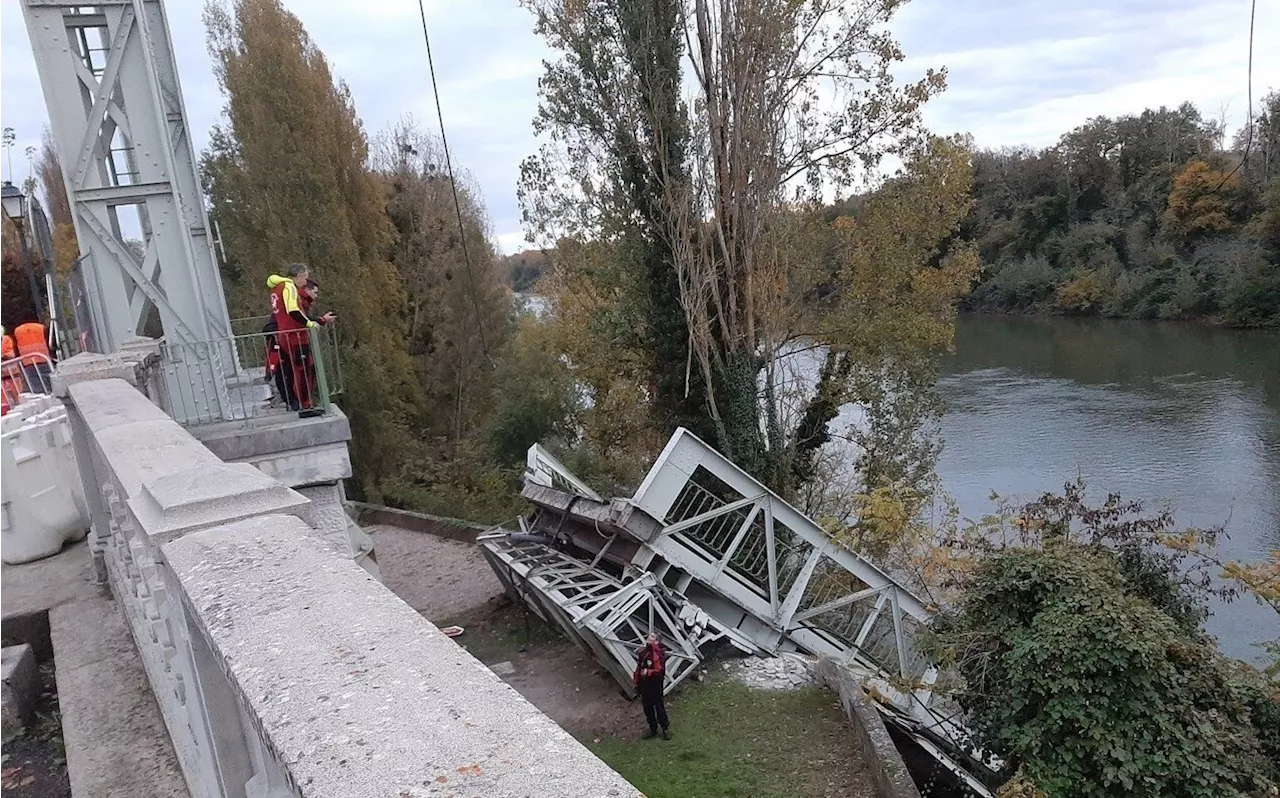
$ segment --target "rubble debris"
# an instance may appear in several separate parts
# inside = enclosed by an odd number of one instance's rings
[[[500,676],[507,676],[512,675],[517,671],[514,663],[507,661],[502,661],[489,666],[490,670]]]
[[[790,690],[812,685],[817,683],[812,671],[816,659],[806,658],[791,653],[776,657],[749,657],[724,663],[725,668],[735,680],[751,688],[761,690]]]

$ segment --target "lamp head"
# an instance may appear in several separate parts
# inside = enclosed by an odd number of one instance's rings
[[[24,193],[9,181],[5,181],[0,189],[0,201],[2,201],[4,214],[19,227],[25,221],[27,199]]]

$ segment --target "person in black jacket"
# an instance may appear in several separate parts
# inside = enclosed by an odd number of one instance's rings
[[[656,634],[650,633],[647,638],[646,645],[637,652],[637,665],[633,677],[641,698],[649,728],[643,739],[651,739],[657,736],[660,728],[663,740],[670,740],[669,721],[664,702],[665,670],[665,655]]]

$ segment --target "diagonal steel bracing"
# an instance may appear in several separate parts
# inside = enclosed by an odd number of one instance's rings
[[[881,711],[899,723],[958,774],[965,770],[933,741],[939,741],[962,759],[976,755],[966,749],[966,734],[954,704],[932,693],[939,671],[915,648],[914,640],[932,614],[917,597],[868,560],[834,541],[816,524],[685,429],[676,431],[632,499],[605,501],[540,447],[531,448],[523,495],[536,507],[520,537],[545,541],[517,554],[509,539],[498,537],[481,542],[505,582],[603,662],[612,658],[620,682],[625,676],[615,664],[630,664],[628,648],[609,649],[610,636],[638,645],[643,624],[633,625],[640,604],[627,603],[646,590],[662,599],[651,606],[680,606],[706,617],[705,626],[744,650],[771,653],[797,649],[831,657],[858,672],[882,700]],[[696,664],[701,639],[695,633],[677,646]],[[625,583],[602,570],[604,561],[616,572],[639,574]],[[673,628],[669,615],[658,614],[665,628]],[[550,548],[551,540],[577,556]],[[537,562],[552,556],[555,568]],[[605,628],[592,625],[592,618],[605,620]]]
[[[142,334],[156,316],[168,341],[181,344],[227,339],[231,333],[222,285],[209,243],[208,229],[165,12],[161,0],[110,0],[89,6],[70,0],[21,0],[49,115],[53,137],[60,156],[77,235],[89,282],[94,339],[103,351],[114,351],[131,337]]]
[[[704,624],[683,620],[690,615],[669,604],[654,575],[645,573],[624,581],[539,541],[500,533],[481,537],[478,541],[487,560],[509,592],[524,600],[541,617],[561,629],[568,638],[607,667],[624,691],[634,695],[632,680],[636,654],[650,632],[658,634],[668,652],[665,690],[670,691],[691,673],[700,662],[699,647],[720,636],[716,631],[707,632]]]

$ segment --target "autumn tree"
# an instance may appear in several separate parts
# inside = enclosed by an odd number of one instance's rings
[[[1227,232],[1233,227],[1236,201],[1234,195],[1240,185],[1238,176],[1228,171],[1214,169],[1202,160],[1193,160],[1175,177],[1168,201],[1168,208],[1164,216],[1164,225],[1172,237],[1185,243],[1190,243],[1198,239]]]
[[[915,83],[895,84],[890,68],[904,56],[885,28],[901,4],[895,0],[865,0],[853,4],[728,2],[694,3],[531,3],[539,31],[561,55],[542,78],[539,129],[550,141],[525,165],[521,192],[527,218],[536,231],[603,245],[626,261],[642,239],[645,268],[622,267],[596,295],[617,311],[598,315],[619,320],[615,341],[634,329],[632,349],[647,353],[654,374],[656,422],[662,428],[678,417],[747,469],[786,494],[804,477],[806,452],[819,448],[838,407],[848,399],[852,349],[889,358],[889,342],[830,337],[812,314],[812,294],[830,276],[817,268],[821,235],[813,211],[824,192],[850,186],[891,152],[907,155],[919,138],[919,107],[943,86],[943,75],[931,71]],[[804,385],[787,354],[812,344],[829,348],[848,364],[825,370],[822,384]],[[921,244],[931,258],[901,268],[936,269],[948,242],[935,237]],[[940,218],[953,225],[964,215],[968,189],[954,196],[961,206],[941,209]],[[698,89],[691,105],[680,103],[678,88],[685,68]],[[672,388],[684,399],[683,413],[669,413]],[[601,270],[578,268],[578,282],[602,277]],[[678,297],[680,316],[671,317],[670,297]],[[643,237],[619,234],[641,225]],[[859,332],[886,330],[868,323]],[[963,158],[948,161],[967,171]]]
[[[396,234],[389,256],[407,296],[408,310],[402,329],[411,354],[417,360],[430,414],[423,422],[425,436],[455,444],[472,432],[491,406],[496,358],[510,333],[513,298],[503,279],[502,264],[490,238],[490,227],[477,187],[464,175],[449,176],[441,143],[419,129],[411,118],[405,118],[377,137],[374,148],[374,166],[385,193],[387,212]]]
[[[642,323],[636,297],[643,293],[642,278],[635,273],[625,252],[625,244],[563,239],[552,255],[553,269],[539,283],[539,290],[549,299],[551,320],[548,335],[551,345],[562,354],[576,382],[584,387],[591,400],[580,416],[585,436],[606,464],[613,465],[612,477],[622,482],[642,477],[641,469],[662,450],[668,431],[660,420],[667,414],[655,407],[660,400],[658,391],[652,389],[653,352],[645,347],[646,336],[636,328]],[[683,379],[686,369],[667,364],[675,379]]]
[[[79,250],[70,203],[66,190],[62,168],[50,130],[46,127],[43,135],[39,158],[36,164],[36,173],[46,201],[55,253],[54,260],[59,274],[64,274],[79,256]]]
[[[412,411],[421,403],[417,377],[402,336],[405,301],[394,267],[385,259],[395,231],[386,217],[382,187],[367,167],[368,143],[346,86],[333,78],[329,64],[298,21],[275,0],[236,0],[231,6],[210,2],[205,12],[209,48],[218,80],[226,98],[225,122],[214,129],[202,168],[228,259],[223,271],[229,306],[240,315],[260,315],[267,310],[266,276],[293,262],[307,262],[325,290],[324,303],[337,313],[347,390],[339,399],[352,422],[353,464],[363,493],[376,500],[381,480],[399,467]]]

